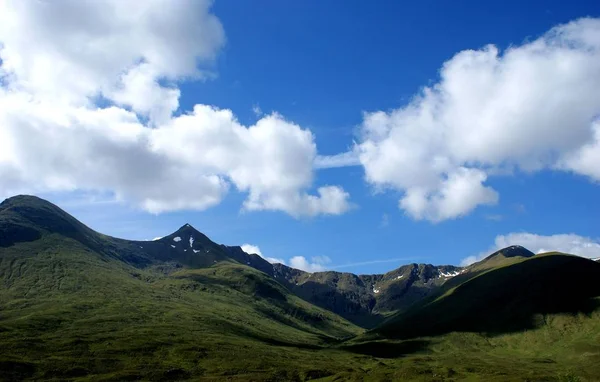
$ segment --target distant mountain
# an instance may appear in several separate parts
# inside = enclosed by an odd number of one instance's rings
[[[427,264],[408,264],[384,274],[362,275],[333,271],[309,273],[280,264],[271,264],[258,255],[245,253],[239,246],[219,245],[187,223],[173,233],[154,241],[129,241],[110,237],[96,233],[59,208],[36,197],[18,196],[6,200],[0,205],[6,224],[0,220],[0,246],[7,246],[19,241],[38,240],[44,232],[58,233],[75,239],[88,246],[136,267],[180,267],[203,268],[222,262],[233,261],[256,269],[272,277],[286,287],[290,292],[315,305],[335,313],[362,327],[370,328],[380,323],[390,314],[404,311],[415,303],[431,295],[439,294],[443,290],[442,286],[450,287],[476,272],[515,262],[535,255],[523,247],[513,246],[497,251],[483,260],[466,268],[448,265],[438,266]]]
[[[280,264],[271,264],[258,255],[245,253],[239,246],[219,245],[187,223],[171,234],[154,241],[131,241],[109,237],[95,232],[53,204],[33,196],[17,196],[0,203],[0,233],[0,246],[8,246],[19,242],[36,241],[46,234],[59,234],[73,239],[105,256],[123,261],[134,267],[156,267],[170,270],[181,267],[204,268],[220,262],[234,262],[252,267],[274,278],[302,299],[335,313],[363,327],[372,327],[381,321],[386,314],[405,309],[429,294],[450,278],[460,273],[461,268],[453,266],[435,266],[428,264],[410,264],[384,274],[366,275],[357,275],[332,271],[309,273]]]
[[[281,264],[274,264],[274,277],[283,282],[294,293],[300,297],[316,305],[331,311],[363,327],[372,327],[381,322],[387,314],[405,309],[425,297],[448,280],[461,273],[461,268],[453,266],[434,266],[430,264],[414,264],[406,265],[385,274],[361,275],[331,271],[310,273],[288,267]]]
[[[338,380],[574,380],[597,380],[600,375],[600,263],[578,257],[555,253],[536,255],[520,246],[507,247],[468,267],[408,264],[381,275],[358,275],[333,271],[309,273],[280,264],[271,264],[256,254],[248,254],[239,247],[217,244],[187,223],[170,235],[154,241],[130,241],[99,234],[51,203],[35,197],[19,196],[0,202],[0,380],[211,380],[302,381],[315,379]]]

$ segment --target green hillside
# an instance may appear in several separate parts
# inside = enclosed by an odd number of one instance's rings
[[[600,263],[578,257],[556,253],[523,257],[518,262],[508,261],[508,265],[490,269],[486,272],[461,275],[463,281],[457,286],[443,290],[438,297],[422,300],[406,312],[393,316],[378,328],[347,343],[345,349],[381,357],[394,353],[404,355],[408,351],[427,349],[424,363],[414,371],[432,370],[434,365],[444,374],[442,379],[458,377],[477,380],[518,380],[597,381],[600,375],[600,272]],[[449,374],[442,370],[452,370]]]
[[[597,308],[600,295],[600,264],[583,258],[561,254],[548,254],[535,256],[511,265],[493,269],[476,276],[449,290],[445,294],[426,304],[417,306],[409,311],[395,316],[375,331],[387,337],[407,338],[436,335],[458,331],[497,334],[536,328],[548,314],[568,313],[573,314],[582,313],[589,314]]]
[[[205,375],[271,375],[285,359],[279,357],[291,349],[317,349],[339,339],[359,333],[360,329],[335,315],[303,301],[265,274],[217,253],[194,267],[184,265],[189,258],[175,252],[172,259],[160,258],[158,253],[161,242],[129,242],[97,234],[51,204],[32,198],[16,198],[0,205],[0,224],[3,242],[0,253],[0,377],[19,380],[25,377],[39,379],[93,376],[111,377],[117,380],[144,378],[155,379]],[[298,373],[309,372],[319,365],[298,364]]]
[[[186,223],[174,233],[155,241],[128,241],[96,233],[54,205],[37,198],[22,196],[9,199],[0,204],[0,380],[42,380],[119,381],[128,380],[341,381],[451,381],[470,380],[493,381],[595,381],[600,379],[600,263],[559,253],[533,256],[522,247],[502,250],[467,268],[410,264],[385,274],[360,276],[336,272],[308,273],[281,266],[272,266],[259,256],[244,253],[240,248],[218,245]],[[347,314],[354,310],[387,320],[368,333],[335,313],[345,309]]]

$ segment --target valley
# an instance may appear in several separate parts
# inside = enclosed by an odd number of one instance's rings
[[[434,381],[482,380],[489,381],[592,381],[600,379],[600,262],[560,253],[535,254],[520,246],[507,247],[468,267],[424,264],[408,264],[381,275],[357,275],[332,271],[309,273],[280,264],[271,264],[258,255],[245,253],[240,247],[217,244],[189,224],[155,241],[129,241],[97,233],[53,204],[33,196],[17,196],[0,203],[0,380],[47,380],[116,381],[131,380],[332,381],[401,380]]]

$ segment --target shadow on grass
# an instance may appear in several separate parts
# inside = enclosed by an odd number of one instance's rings
[[[473,278],[456,287],[453,292],[426,305],[422,305],[397,316],[375,331],[387,338],[409,339],[413,338],[442,335],[451,332],[473,332],[497,335],[537,328],[545,324],[547,315],[560,313],[589,315],[600,308],[600,282],[600,264],[579,257],[563,255],[552,255],[535,257],[520,263],[496,269]]]
[[[0,380],[5,381],[20,381],[29,378],[33,376],[36,370],[36,368],[34,364],[26,362],[12,361],[5,360],[0,362]]]
[[[368,355],[380,358],[398,358],[424,350],[428,347],[430,341],[422,340],[406,340],[408,341],[396,342],[378,341],[368,342],[352,345],[340,347],[339,349],[358,354]]]
[[[383,322],[383,315],[372,313],[372,310],[375,305],[375,298],[369,295],[362,296],[356,292],[341,292],[333,286],[309,280],[297,286],[289,284],[285,284],[291,292],[304,300],[310,303],[337,314],[358,326],[365,328],[371,328]]]

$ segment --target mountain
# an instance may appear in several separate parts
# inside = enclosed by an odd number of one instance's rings
[[[456,331],[483,332],[494,334],[534,328],[543,317],[550,314],[565,313],[582,313],[589,314],[599,307],[599,301],[596,297],[600,296],[600,264],[580,257],[556,253],[531,257],[516,263],[496,268],[473,277],[453,288],[434,300],[423,303],[406,312],[400,313],[375,330],[387,337],[408,338],[437,335]]]
[[[459,274],[461,268],[453,266],[436,266],[429,264],[412,264],[403,266],[385,274],[363,275],[330,271],[310,273],[288,267],[281,264],[274,264],[274,277],[281,281],[294,293],[300,297],[316,305],[336,313],[352,322],[363,327],[373,327],[382,321],[388,314],[406,309],[414,303],[427,296],[452,277]]]
[[[156,241],[131,241],[98,234],[53,204],[32,196],[17,196],[0,203],[0,380],[230,380],[235,381],[376,380],[502,380],[592,381],[600,378],[600,263],[561,253],[534,255],[521,246],[507,247],[466,268],[409,263],[382,275],[357,275],[332,271],[309,273],[279,264],[271,264],[256,254],[245,253],[240,247],[217,244],[189,224]]]
[[[416,303],[409,310],[393,315],[376,328],[343,344],[345,350],[377,357],[385,360],[407,357],[413,361],[395,362],[403,370],[385,375],[397,380],[475,380],[493,381],[522,380],[575,381],[595,381],[600,379],[600,264],[585,258],[555,252],[534,256],[516,256],[520,260],[482,271],[467,269],[430,296]]]
[[[472,272],[479,271],[512,264],[531,257],[535,256],[535,254],[522,246],[517,245],[514,245],[498,250],[482,260],[473,264],[468,267],[468,271]]]
[[[114,379],[179,379],[193,375],[228,373],[241,375],[260,366],[261,359],[252,360],[254,354],[274,354],[273,344],[280,347],[318,348],[332,342],[360,333],[361,329],[336,315],[302,300],[268,275],[249,266],[254,262],[257,267],[265,266],[261,258],[216,244],[189,225],[185,225],[173,234],[156,241],[129,241],[110,237],[95,232],[52,204],[34,197],[18,196],[0,203],[0,352],[0,379],[67,379],[84,376],[101,376]]]

